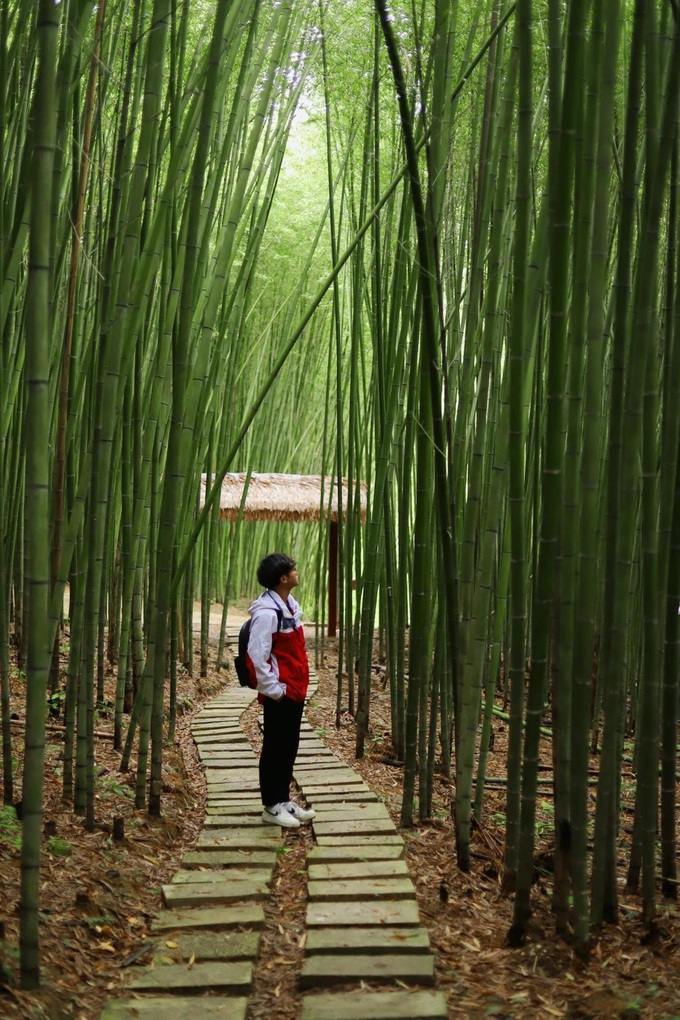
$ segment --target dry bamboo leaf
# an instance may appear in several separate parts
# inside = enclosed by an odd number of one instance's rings
[[[188,962],[187,969],[190,970],[192,969],[194,964],[196,960],[196,958],[195,954],[192,954]]]
[[[562,1010],[552,1006],[546,1002],[546,1000],[541,996],[539,996],[543,1005],[545,1011],[552,1016],[561,1017],[565,1016],[565,1012]]]

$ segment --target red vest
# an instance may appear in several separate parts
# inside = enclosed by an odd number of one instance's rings
[[[286,684],[287,690],[287,695],[291,700],[301,702],[305,699],[309,683],[309,668],[303,628],[300,624],[297,628],[285,629],[280,629],[272,635],[272,651],[277,660],[280,682]]]
[[[304,702],[309,684],[309,669],[303,626],[295,627],[293,618],[283,617],[281,628],[272,634],[272,653],[276,658],[280,683],[286,684],[286,696],[297,702]],[[248,670],[255,686],[256,681],[254,667],[248,655],[247,662]],[[258,699],[260,703],[264,702],[266,696],[259,692]]]

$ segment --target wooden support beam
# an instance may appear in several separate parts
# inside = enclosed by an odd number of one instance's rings
[[[338,522],[332,519],[330,523],[329,544],[329,580],[328,603],[328,636],[332,637],[336,636],[337,628],[337,593],[338,561]]]

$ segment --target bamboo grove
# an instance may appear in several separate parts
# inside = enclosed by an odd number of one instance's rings
[[[634,830],[626,881],[641,891],[642,919],[653,925],[658,891],[676,897],[679,572],[680,312],[678,106],[680,27],[676,3],[645,0],[431,2],[418,4],[170,0],[0,1],[0,662],[4,801],[23,803],[21,963],[26,988],[39,981],[38,902],[44,736],[47,706],[64,720],[63,797],[89,828],[96,824],[95,725],[108,668],[117,677],[113,716],[122,769],[136,770],[136,805],[160,814],[164,741],[174,738],[177,667],[192,668],[194,599],[201,600],[201,663],[206,668],[209,605],[250,593],[256,560],[273,546],[289,548],[305,563],[305,603],[324,622],[325,526],[223,524],[216,510],[220,482],[227,470],[308,472],[351,481],[340,534],[338,712],[345,704],[356,719],[358,757],[371,737],[370,706],[376,631],[390,688],[393,749],[404,761],[402,824],[430,816],[435,768],[452,778],[457,866],[469,869],[472,819],[482,822],[491,723],[502,699],[508,722],[505,889],[514,894],[509,940],[520,942],[531,908],[540,740],[552,750],[556,927],[586,954],[593,927],[617,917],[623,771],[635,776]],[[21,793],[15,787],[9,689],[15,669],[26,675],[25,748]],[[358,481],[369,483],[368,521],[358,514]],[[215,480],[201,506],[200,475]]]

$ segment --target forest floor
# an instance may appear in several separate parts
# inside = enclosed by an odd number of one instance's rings
[[[41,989],[31,993],[20,991],[18,975],[20,827],[13,807],[0,807],[0,1016],[18,1020],[96,1020],[105,1001],[118,995],[134,967],[147,962],[151,948],[150,920],[160,906],[160,886],[170,879],[201,830],[205,805],[204,775],[190,732],[192,714],[224,687],[226,675],[212,668],[200,679],[197,660],[194,676],[180,670],[178,727],[175,744],[164,752],[163,818],[153,819],[134,807],[134,772],[119,772],[119,753],[112,749],[110,710],[104,709],[96,722],[97,828],[89,833],[62,798],[61,734],[57,719],[47,738],[40,903]],[[456,868],[451,810],[452,784],[440,775],[435,778],[432,818],[402,832],[424,926],[429,930],[439,985],[447,996],[450,1017],[623,1018],[680,1018],[680,914],[677,904],[659,900],[659,923],[653,939],[641,922],[639,899],[625,891],[625,870],[630,836],[627,812],[620,843],[621,921],[596,933],[589,965],[580,964],[568,942],[555,936],[551,908],[551,800],[547,791],[539,800],[534,911],[525,943],[519,950],[506,948],[513,906],[501,891],[505,794],[501,784],[488,788],[483,822],[473,830],[471,871],[464,875]],[[249,1020],[294,1020],[300,1012],[297,984],[305,943],[306,881],[304,859],[312,839],[309,827],[285,834],[286,850],[277,864],[249,1010]],[[362,761],[354,758],[355,723],[346,711],[335,729],[336,645],[327,639],[318,669],[319,685],[306,714],[333,752],[360,773],[399,823],[402,769],[384,761],[391,758],[388,693],[377,682],[371,705],[371,732]],[[15,668],[12,681],[13,737],[16,789],[22,788],[24,678]],[[496,719],[489,775],[505,775],[505,723]],[[259,739],[256,704],[246,714],[244,724],[257,750]],[[113,842],[113,817],[124,818],[125,841]],[[631,788],[624,782],[624,808],[630,807]],[[550,766],[550,746],[543,742],[544,764]],[[114,678],[107,677],[107,699],[111,696]]]

